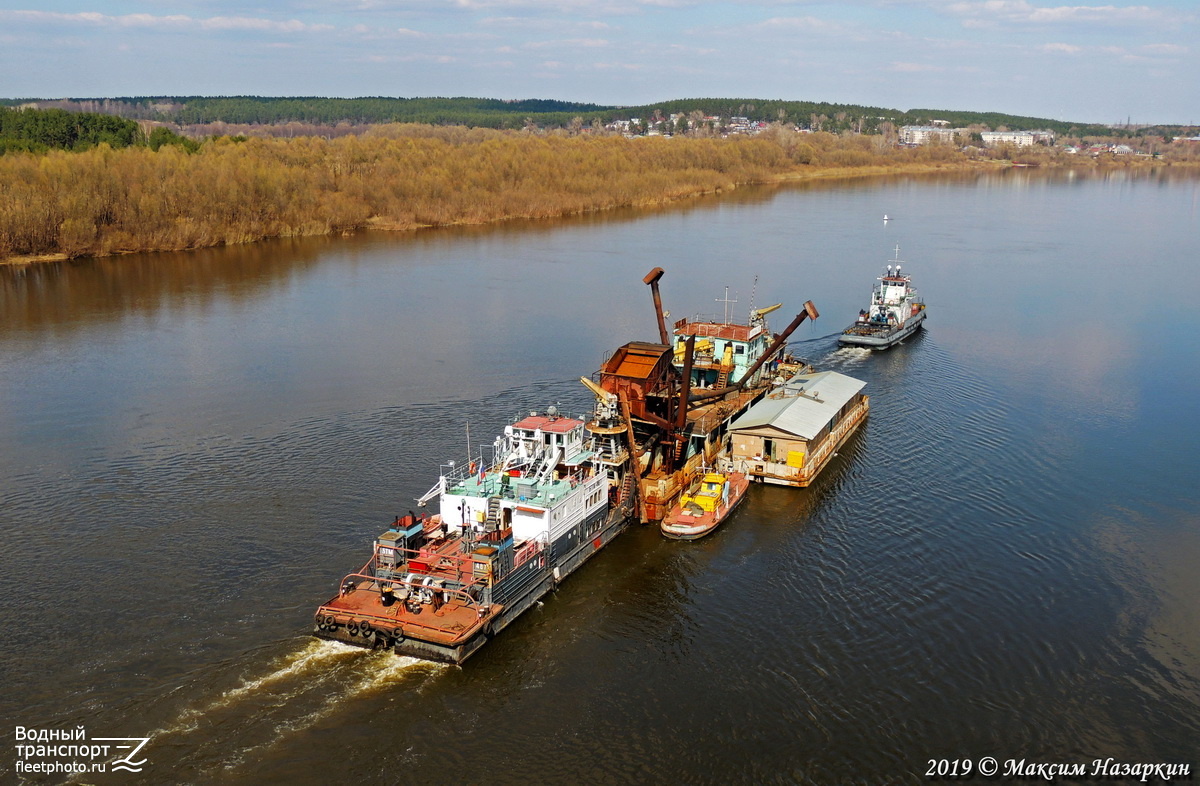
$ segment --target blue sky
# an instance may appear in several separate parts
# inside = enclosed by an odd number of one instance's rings
[[[1111,0],[1065,0],[1093,5],[1062,5],[1053,0],[887,0],[711,2],[704,0],[288,0],[260,4],[226,0],[79,0],[75,2],[0,0],[0,97],[176,95],[480,96],[502,98],[552,98],[608,104],[635,104],[698,96],[769,98],[856,103],[902,109],[925,108],[995,111],[1089,122],[1200,123],[1200,4],[1193,0],[1144,0],[1138,5],[1106,4]]]

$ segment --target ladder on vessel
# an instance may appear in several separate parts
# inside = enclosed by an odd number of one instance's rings
[[[726,387],[728,382],[732,367],[728,366],[722,365],[715,385],[716,390]]]
[[[501,501],[499,496],[493,496],[488,499],[485,523],[485,528],[489,531],[494,531],[499,529],[500,519]]]
[[[623,502],[629,498],[633,490],[634,476],[632,472],[628,472],[623,479],[620,489],[619,502]]]

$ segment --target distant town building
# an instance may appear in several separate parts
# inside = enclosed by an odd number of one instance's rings
[[[1020,147],[1031,146],[1035,144],[1053,145],[1054,139],[1054,133],[1050,131],[1039,131],[986,131],[981,133],[984,144],[989,147],[1004,144],[1008,144]]]
[[[948,121],[931,121],[932,125],[922,126],[904,126],[899,129],[900,140],[903,144],[914,145],[921,145],[933,142],[954,143],[957,139],[968,140],[972,132],[965,128],[948,128]],[[1001,132],[985,131],[981,133],[984,146],[994,146],[1006,144],[1022,147],[1038,144],[1054,145],[1054,133],[1050,131],[1034,130],[1036,131],[1005,131]]]
[[[953,142],[954,135],[958,130],[943,127],[927,126],[903,126],[900,130],[900,141],[905,144],[914,145],[922,145],[934,141],[949,143]]]

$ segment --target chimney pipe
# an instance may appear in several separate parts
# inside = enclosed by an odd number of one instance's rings
[[[660,338],[660,343],[668,345],[671,343],[667,331],[658,284],[659,279],[664,275],[664,270],[660,267],[656,267],[647,274],[643,279],[644,283],[648,284],[651,288],[656,314]]]

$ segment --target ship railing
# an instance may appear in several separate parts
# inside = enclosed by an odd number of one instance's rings
[[[597,451],[593,460],[598,463],[616,465],[623,464],[627,459],[629,454],[627,450],[622,449],[615,451],[601,450]]]
[[[767,392],[763,389],[752,388],[747,390],[740,391],[736,396],[713,404],[697,418],[691,421],[693,434],[707,434],[715,430],[730,413],[739,409],[748,401],[758,395]]]
[[[687,317],[683,318],[674,323],[674,328],[682,328],[686,326],[696,327],[700,330],[716,330],[721,327],[732,326],[746,327],[746,324],[737,322],[733,315],[697,313]],[[700,336],[705,334],[698,331],[695,335]]]
[[[486,471],[491,469],[493,465],[483,461],[482,455],[473,459],[469,458],[461,462],[455,462],[442,476],[446,479],[447,488],[478,474],[481,470]]]
[[[540,554],[544,548],[544,544],[539,540],[535,539],[529,541],[519,549],[516,552],[514,559],[514,570],[520,567],[532,558]]]
[[[540,496],[546,491],[541,487],[559,483],[569,483],[572,490],[588,480],[592,475],[593,469],[581,466],[575,470],[561,474],[555,471],[547,478],[540,483],[534,484],[535,496]],[[532,483],[535,477],[534,472],[509,476],[509,481],[503,485],[503,495],[514,499],[516,485],[524,483]],[[488,483],[493,479],[489,476]]]
[[[466,588],[483,587],[485,583],[476,572],[476,565],[488,565],[487,561],[476,559],[471,554],[457,553],[447,554],[429,550],[400,548],[391,549],[397,558],[393,564],[383,564],[379,561],[378,546],[375,553],[358,575],[370,576],[375,583],[395,583],[399,576],[403,581],[409,574],[413,574],[456,582]],[[425,563],[427,570],[414,570],[410,564],[414,561]],[[384,577],[383,571],[390,575]]]
[[[493,587],[492,594],[493,603],[507,604],[520,597],[524,596],[533,585],[545,580],[549,572],[543,563],[537,570],[526,569],[520,570],[515,568],[500,582]],[[531,563],[527,561],[526,565],[538,563]]]
[[[694,352],[693,359],[693,366],[698,367],[715,364],[719,365],[721,362],[717,360],[713,350],[702,350]],[[685,359],[681,352],[677,359],[673,360],[674,363],[681,365]]]
[[[428,590],[441,594],[445,603],[448,596],[452,596],[465,606],[476,609],[481,618],[485,613],[484,608],[487,604],[483,603],[464,588],[436,587],[426,587],[421,582],[389,581],[392,586],[403,584],[416,591]],[[321,608],[333,614],[347,614],[358,620],[368,620],[394,626],[397,622],[396,617],[357,609],[352,612],[336,607],[331,608],[327,602]],[[425,623],[406,615],[403,623],[406,628],[415,626],[441,631],[441,627]],[[363,573],[352,573],[345,576],[341,584],[342,588],[356,579],[366,579],[378,585],[378,582],[374,577]],[[368,591],[382,592],[381,588],[375,587]],[[365,591],[362,587],[356,586],[354,591]]]
[[[446,491],[463,482],[478,475],[482,469],[486,473],[496,466],[495,461],[488,463],[483,460],[481,447],[479,455],[473,459],[469,458],[464,461],[450,461],[442,466],[443,472],[430,490],[417,500],[423,505],[437,497]]]

